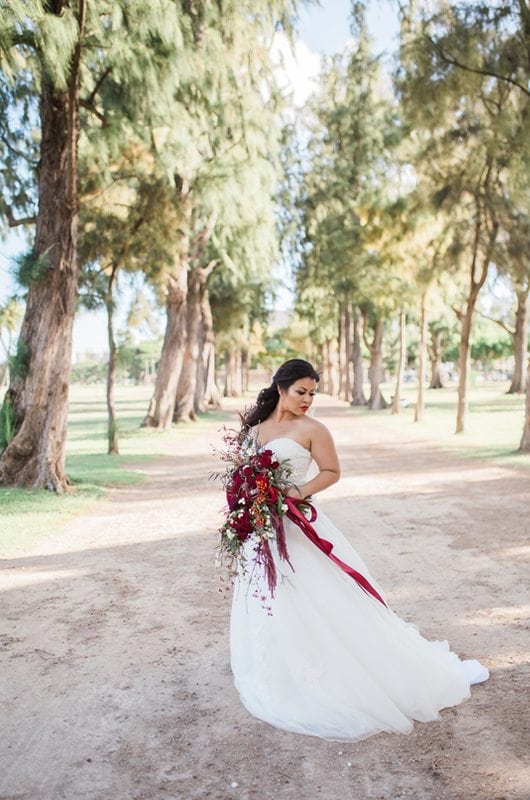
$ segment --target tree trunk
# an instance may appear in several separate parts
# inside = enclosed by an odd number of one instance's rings
[[[243,348],[241,351],[241,381],[242,393],[244,394],[248,392],[249,384],[249,352],[247,348]]]
[[[363,371],[362,353],[361,344],[361,316],[359,308],[355,307],[353,313],[353,348],[352,352],[353,372],[353,384],[351,405],[356,406],[364,406],[367,402],[364,394],[363,385],[364,376]]]
[[[199,353],[196,368],[196,377],[194,403],[194,409],[197,414],[202,413],[206,413],[207,408],[206,393],[206,388],[210,350],[210,344],[207,340],[208,333],[204,316],[204,297],[207,293],[207,289],[205,289],[201,301],[199,328]]]
[[[178,281],[173,278],[169,278],[169,288],[166,308],[167,318],[163,345],[157,372],[154,391],[147,414],[142,423],[143,427],[154,427],[160,430],[169,428],[172,422],[176,399],[176,392],[182,366],[186,341],[186,318],[187,266],[182,271]]]
[[[41,146],[37,178],[38,208],[33,252],[35,272],[29,287],[25,313],[18,344],[16,367],[12,372],[10,385],[4,400],[5,411],[14,423],[13,434],[0,459],[0,483],[27,488],[46,488],[60,493],[69,487],[65,471],[65,449],[67,429],[68,398],[71,364],[72,330],[76,304],[77,274],[78,189],[77,184],[77,153],[79,132],[78,111],[78,76],[86,3],[81,0],[79,7],[79,39],[73,55],[67,90],[63,91],[52,86],[44,71],[42,79],[40,101]]]
[[[217,409],[221,408],[221,393],[216,381],[216,359],[215,340],[213,326],[213,321],[208,290],[207,288],[203,296],[201,307],[203,334],[203,345],[201,365],[204,378],[203,381],[204,388],[202,394],[204,405],[213,407]],[[197,393],[201,392],[198,381]]]
[[[113,291],[115,280],[117,275],[118,267],[113,265],[111,273],[109,277],[108,290],[106,301],[108,342],[109,350],[109,359],[107,371],[107,391],[106,395],[108,414],[108,454],[119,454],[118,429],[114,398],[114,390],[116,359],[116,346],[114,334],[114,304]]]
[[[406,315],[403,309],[400,313],[400,343],[398,364],[395,388],[391,406],[392,414],[398,414],[400,410],[401,389],[403,384],[406,358]]]
[[[352,359],[351,328],[351,303],[347,300],[340,302],[339,313],[338,340],[339,372],[339,386],[338,395],[340,399],[349,401],[352,393],[352,381],[351,377]]]
[[[219,214],[215,210],[210,216],[206,224],[194,240],[193,245],[190,249],[189,261],[192,266],[188,268],[186,326],[186,342],[181,371],[177,388],[175,407],[173,417],[174,421],[187,420],[196,421],[196,399],[197,381],[201,352],[200,347],[202,331],[202,302],[209,278],[218,261],[214,260],[210,261],[207,266],[202,266],[205,255],[206,247],[212,235]]]
[[[368,407],[373,410],[388,408],[388,403],[381,392],[380,385],[384,378],[384,366],[383,361],[382,346],[384,327],[384,319],[380,318],[376,321],[372,343],[366,342],[370,352],[371,357],[369,370],[370,386],[370,396],[368,402]]]
[[[456,425],[455,433],[460,433],[464,431],[466,418],[468,411],[468,395],[470,376],[470,339],[472,327],[472,322],[475,299],[470,295],[467,302],[466,311],[462,316],[461,321],[461,334],[459,352],[459,376]]]
[[[431,364],[431,375],[429,389],[435,389],[444,388],[441,372],[442,342],[443,335],[441,331],[436,330],[431,332],[431,345],[429,349],[429,353]]]
[[[319,386],[320,391],[329,395],[328,375],[327,346],[327,342],[325,342],[320,345],[320,367],[319,371],[321,376]]]
[[[529,308],[529,285],[525,289],[517,290],[517,306],[515,322],[514,345],[514,369],[511,384],[508,390],[508,394],[516,393],[521,395],[525,390],[525,378],[524,369],[527,359],[528,348]]]
[[[478,295],[486,279],[490,260],[497,234],[498,227],[495,225],[489,234],[487,249],[483,256],[482,263],[478,279],[476,277],[477,262],[479,257],[479,244],[482,228],[480,215],[475,225],[475,237],[473,257],[471,262],[469,292],[465,312],[459,315],[461,323],[461,334],[459,356],[459,378],[456,423],[455,434],[464,432],[468,408],[468,392],[470,377],[470,344],[473,316]]]
[[[230,362],[232,355],[230,349],[226,349],[224,355],[224,376],[223,397],[230,397],[230,377],[231,373]]]
[[[241,397],[243,393],[243,376],[242,365],[243,361],[241,348],[237,347],[235,354],[235,357],[232,362],[233,371],[232,386],[233,397]]]
[[[190,194],[189,179],[179,175],[175,175],[176,195],[181,206],[180,240],[173,274],[168,278],[166,311],[167,315],[164,339],[156,378],[154,391],[147,414],[142,423],[143,427],[154,427],[160,430],[169,428],[172,424],[176,400],[176,393],[185,354],[187,331],[187,295],[188,273],[190,261],[190,243],[193,208],[193,199]]]
[[[225,380],[225,396],[238,397],[242,396],[242,373],[241,368],[242,362],[240,349],[233,346],[226,351],[225,358],[226,377]]]
[[[326,394],[334,396],[337,389],[337,379],[333,355],[333,341],[327,338],[321,347],[322,371],[322,376],[320,384],[320,390]]]
[[[519,452],[530,452],[530,361],[529,359],[527,368],[526,377],[525,418],[523,432],[519,447]]]
[[[418,383],[417,398],[415,408],[414,422],[419,422],[423,416],[425,404],[424,387],[426,373],[427,357],[427,338],[428,328],[426,304],[427,293],[424,289],[421,294],[420,323],[420,337],[419,348],[418,371]]]
[[[234,397],[239,396],[238,389],[239,391],[239,375],[240,353],[233,347],[229,347],[225,353],[225,377],[224,396],[229,397]]]
[[[338,379],[335,355],[334,351],[333,340],[327,339],[325,344],[326,354],[326,376],[327,390],[329,395],[334,396],[338,396]]]
[[[201,308],[202,296],[205,286],[205,278],[200,268],[189,270],[188,277],[186,308],[186,345],[176,395],[175,407],[173,421],[196,421],[195,404],[195,396],[197,381],[197,373],[200,354],[200,339],[202,323],[202,315]]]

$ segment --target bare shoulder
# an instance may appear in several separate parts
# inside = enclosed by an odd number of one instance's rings
[[[324,424],[316,420],[310,419],[311,427],[309,435],[310,439],[310,450],[314,459],[321,471],[334,472],[338,477],[340,474],[340,467],[337,453],[334,441],[330,431]]]
[[[329,430],[322,422],[310,417],[306,417],[304,421],[307,426],[306,430],[312,444],[315,443],[324,443],[333,442],[333,438]]]

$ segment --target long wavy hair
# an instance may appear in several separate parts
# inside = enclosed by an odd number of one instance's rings
[[[242,429],[248,430],[269,417],[277,406],[279,399],[279,389],[286,390],[299,379],[310,378],[318,383],[320,378],[319,374],[309,362],[302,359],[290,359],[282,364],[274,374],[271,385],[261,390],[254,405],[245,411],[242,417]]]

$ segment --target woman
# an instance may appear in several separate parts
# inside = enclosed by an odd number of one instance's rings
[[[410,732],[414,720],[427,721],[439,718],[439,709],[458,704],[470,696],[470,684],[485,681],[490,674],[477,660],[460,661],[445,642],[429,642],[421,637],[416,627],[401,620],[382,602],[382,593],[355,550],[319,509],[313,527],[319,536],[333,543],[333,555],[362,575],[374,592],[370,594],[305,536],[295,523],[285,520],[288,553],[293,571],[272,547],[279,580],[269,614],[263,607],[266,585],[256,591],[243,575],[235,582],[230,633],[232,671],[242,702],[251,714],[279,728],[332,740],[356,741],[381,731]],[[320,376],[309,362],[294,358],[278,368],[271,386],[261,391],[256,404],[243,416],[244,427],[257,437],[261,447],[272,450],[279,460],[288,459],[293,470],[294,498],[311,497],[339,480],[340,468],[332,437],[324,425],[308,415]],[[307,473],[312,460],[317,464],[317,474],[308,480]]]

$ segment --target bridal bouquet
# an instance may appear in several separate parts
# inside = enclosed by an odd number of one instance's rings
[[[226,518],[219,531],[221,538],[217,563],[221,565],[225,564],[232,579],[239,575],[250,575],[251,581],[264,573],[272,598],[276,587],[277,579],[276,569],[270,546],[270,541],[275,539],[279,556],[291,566],[286,546],[283,519],[288,509],[285,499],[288,489],[294,485],[289,480],[291,469],[287,461],[279,462],[272,451],[261,447],[255,438],[243,431],[226,430],[223,439],[226,448],[216,451],[226,465],[225,471],[212,476],[221,479],[227,496],[227,506]]]
[[[279,557],[288,563],[294,571],[287,552],[284,527],[284,517],[290,521],[329,559],[346,574],[353,579],[362,590],[386,607],[386,601],[364,576],[333,553],[333,543],[323,538],[313,526],[317,516],[317,510],[308,497],[302,501],[287,494],[294,485],[290,480],[291,470],[288,460],[279,462],[272,451],[261,447],[257,441],[247,433],[226,430],[224,435],[225,449],[216,451],[226,465],[225,471],[211,476],[222,480],[226,493],[228,506],[225,521],[219,530],[221,537],[218,560],[219,565],[225,563],[232,578],[250,573],[249,583],[254,583],[257,593],[260,589],[260,576],[265,575],[271,597],[274,597],[277,580],[276,567],[270,545],[271,540],[275,540]],[[267,601],[266,595],[261,594],[262,604]],[[265,606],[270,613],[270,606]]]

